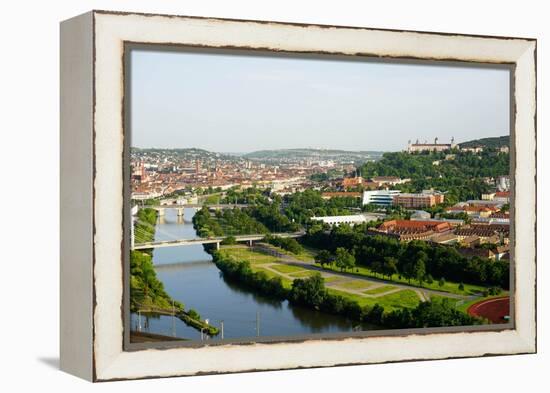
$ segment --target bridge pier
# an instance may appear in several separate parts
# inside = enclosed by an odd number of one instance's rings
[[[217,242],[216,245],[216,250],[219,250],[220,248],[220,242]]]
[[[159,216],[164,216],[165,214],[165,209],[163,208],[157,208],[154,210],[157,210]]]
[[[253,246],[253,242],[254,241],[250,240],[247,242],[249,243],[249,247],[252,247]]]
[[[184,216],[184,208],[177,208],[177,216],[180,217]]]

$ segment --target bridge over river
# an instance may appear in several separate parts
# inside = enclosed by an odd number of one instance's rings
[[[166,209],[173,209],[177,210],[177,216],[184,216],[184,209],[188,208],[201,209],[202,207],[206,207],[210,209],[225,209],[240,208],[244,208],[250,206],[247,204],[217,204],[191,203],[186,204],[182,204],[148,205],[136,205],[138,209],[148,208],[155,209],[162,217],[164,214]]]
[[[196,238],[190,239],[184,239],[168,240],[139,243],[134,244],[133,249],[136,250],[150,249],[168,247],[174,247],[187,246],[201,244],[216,244],[218,249],[220,244],[227,237],[223,237]],[[250,246],[255,241],[262,240],[267,234],[251,234],[249,235],[240,235],[234,236],[237,242],[248,242]],[[306,232],[300,231],[301,232],[279,233],[272,233],[269,235],[285,238],[296,238],[304,236]]]

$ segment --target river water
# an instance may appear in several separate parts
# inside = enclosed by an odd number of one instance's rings
[[[210,324],[219,327],[222,320],[224,327],[224,339],[253,337],[258,335],[258,325],[260,336],[285,336],[320,333],[350,332],[358,325],[344,318],[292,305],[285,301],[274,300],[259,295],[226,280],[201,245],[154,249],[153,261],[159,279],[164,283],[165,289],[171,297],[183,303],[186,309],[194,308],[205,319],[209,319]],[[201,340],[200,332],[176,318],[168,316],[140,316],[132,314],[132,329],[136,329],[140,325],[141,330],[153,333],[195,340]],[[165,240],[179,238],[198,238],[192,224],[195,209],[185,209],[184,217],[178,217],[175,209],[165,209],[165,216],[158,218],[155,240]],[[372,326],[362,325],[361,330],[372,329]]]

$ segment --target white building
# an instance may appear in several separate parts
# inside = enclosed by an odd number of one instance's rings
[[[402,192],[398,190],[371,190],[363,192],[363,205],[370,204],[375,204],[379,205],[390,206],[393,204],[393,200],[395,196],[400,194]]]
[[[510,177],[508,176],[501,176],[496,179],[497,189],[500,191],[509,191],[510,189]]]
[[[444,144],[438,143],[438,138],[434,138],[434,143],[428,143],[427,141],[424,143],[419,143],[418,139],[415,144],[410,142],[412,141],[408,140],[407,152],[411,153],[418,152],[431,151],[438,152],[450,150],[457,148],[459,146],[455,143],[454,136],[449,144]]]
[[[359,214],[358,215],[332,216],[312,217],[311,220],[320,221],[326,224],[333,225],[347,224],[352,225],[360,224],[365,223],[386,217],[384,214]]]

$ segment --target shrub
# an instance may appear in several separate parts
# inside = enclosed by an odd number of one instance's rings
[[[187,313],[191,318],[197,320],[201,320],[201,317],[199,313],[195,310],[194,309],[190,309]]]
[[[233,245],[237,244],[237,242],[236,237],[231,235],[224,238],[221,243],[223,245]]]

